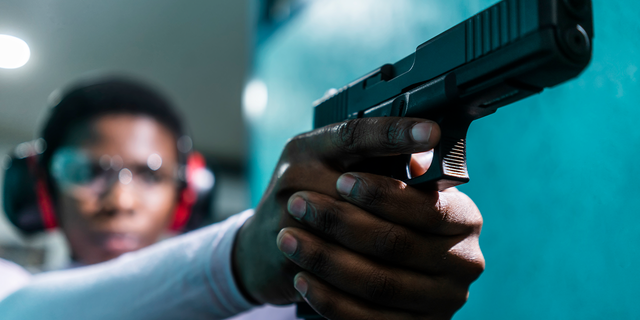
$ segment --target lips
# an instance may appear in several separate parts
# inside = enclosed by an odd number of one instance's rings
[[[137,250],[142,247],[142,238],[134,234],[128,233],[103,233],[98,236],[99,243],[101,247],[110,252],[119,253],[124,253]]]

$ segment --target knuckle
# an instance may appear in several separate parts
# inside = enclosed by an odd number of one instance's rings
[[[473,232],[479,232],[483,224],[483,218],[481,212],[471,198],[465,194],[461,192],[456,193],[459,197],[457,199],[459,203],[459,207],[467,209],[463,211],[466,218],[465,224],[468,225]]]
[[[474,207],[472,212],[470,215],[470,223],[474,230],[479,233],[483,225],[483,218],[481,213],[477,207]]]
[[[447,218],[448,214],[447,206],[444,199],[438,196],[434,197],[430,196],[422,198],[421,211],[426,213],[423,216],[425,220],[424,221],[426,227],[432,230],[438,230],[442,227],[445,222]]]
[[[399,285],[398,281],[389,276],[386,271],[377,269],[369,272],[365,286],[365,291],[364,293],[367,299],[379,302],[393,300],[397,295],[399,291]]]
[[[374,239],[374,248],[377,254],[393,260],[402,260],[402,257],[406,256],[411,248],[411,244],[409,240],[409,236],[407,230],[396,225],[391,225],[387,227],[373,231]]]
[[[331,268],[329,262],[328,255],[321,249],[316,249],[306,253],[301,259],[305,269],[306,269],[317,275],[321,276],[326,276]]]
[[[477,255],[476,253],[476,258],[471,261],[470,262],[468,268],[468,273],[470,276],[471,281],[475,281],[484,271],[486,266],[484,257],[483,256],[481,252],[480,251]]]
[[[344,122],[338,126],[334,130],[334,134],[331,135],[331,140],[333,145],[341,151],[348,153],[352,153],[357,150],[358,141],[361,139],[362,134],[362,130],[360,129],[362,125],[362,119],[355,119],[348,121]]]
[[[359,185],[355,194],[355,196],[358,200],[360,202],[368,207],[375,207],[380,206],[385,204],[389,192],[386,188],[380,185],[375,185],[371,186],[364,180],[360,179],[361,183]]]
[[[461,233],[473,234],[476,235],[480,233],[483,223],[483,218],[478,208],[472,200],[465,194],[461,192],[455,192],[457,193],[448,194],[447,198],[449,199],[445,210],[449,211],[449,216],[452,223],[457,224]]]
[[[296,135],[287,141],[283,150],[282,155],[287,157],[292,158],[308,157],[308,155],[312,155],[318,149],[319,143],[318,137],[328,134],[331,130],[330,128],[322,128],[317,130]]]
[[[291,138],[287,141],[285,146],[285,150],[291,149],[293,148],[302,142],[303,138],[303,135],[298,135]]]
[[[401,120],[397,120],[395,121],[391,121],[385,124],[384,131],[386,135],[381,141],[383,147],[390,148],[397,148],[402,145],[405,140],[407,129],[402,125],[403,121]]]
[[[480,275],[484,272],[485,268],[485,260],[478,246],[474,248],[469,248],[465,250],[467,252],[458,253],[459,259],[457,270],[453,271],[460,281],[468,285],[479,278]]]
[[[315,206],[311,206],[311,211],[314,222],[316,226],[322,233],[330,235],[336,235],[338,232],[340,221],[340,210],[337,204],[337,201],[334,200],[326,206],[319,208]]]
[[[428,212],[425,215],[425,225],[428,229],[438,233],[450,235],[464,235],[479,234],[482,224],[482,217],[479,211],[473,202],[464,200],[457,196],[452,196],[449,194],[440,194],[434,199],[425,198],[422,203],[423,211]]]
[[[303,135],[299,135],[289,139],[286,143],[282,153],[282,156],[286,156],[288,158],[293,158],[301,153],[301,151],[304,151],[304,145],[305,139]]]

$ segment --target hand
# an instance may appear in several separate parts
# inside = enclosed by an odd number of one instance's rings
[[[315,192],[298,192],[290,198],[289,209],[311,232],[295,227],[283,228],[278,237],[279,247],[291,260],[304,270],[296,275],[294,284],[307,301],[319,314],[332,320],[347,319],[449,319],[467,300],[469,286],[484,270],[484,260],[478,244],[478,238],[482,224],[482,217],[472,201],[456,189],[450,189],[443,192],[427,192],[416,190],[397,180],[370,174],[352,173],[341,176],[336,186],[346,202]]]
[[[286,227],[306,228],[287,213],[287,203],[293,193],[304,190],[320,193],[336,199],[341,199],[335,188],[337,179],[343,174],[366,159],[377,157],[423,152],[432,149],[437,143],[440,137],[439,127],[433,122],[420,119],[404,118],[370,118],[359,119],[325,127],[296,137],[289,141],[284,149],[271,181],[253,217],[248,220],[240,230],[234,244],[232,260],[238,286],[257,303],[288,304],[300,300],[300,296],[292,285],[294,276],[301,270],[281,253],[276,244],[277,234]]]

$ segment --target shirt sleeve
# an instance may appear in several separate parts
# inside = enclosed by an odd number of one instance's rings
[[[224,319],[246,311],[254,307],[239,291],[232,273],[231,256],[234,239],[240,227],[254,213],[249,209],[224,221],[181,236],[166,240],[152,246],[101,264],[64,271],[50,272],[35,276],[31,282],[0,302],[0,312],[3,320],[24,319],[125,319]]]
[[[31,276],[29,272],[24,269],[16,264],[2,259],[0,259],[0,301],[7,296],[24,286],[29,282]]]

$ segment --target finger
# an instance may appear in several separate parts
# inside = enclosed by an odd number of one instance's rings
[[[339,289],[358,297],[383,306],[419,312],[423,312],[440,305],[452,307],[460,307],[466,300],[468,285],[450,281],[448,278],[437,277],[433,278],[419,273],[403,269],[386,266],[366,258],[334,244],[329,243],[301,229],[293,228],[284,228],[278,236],[278,244],[281,251],[294,263]]]
[[[283,205],[286,204],[290,196],[295,192],[302,190],[307,190],[329,195],[335,198],[341,198],[337,192],[335,186],[336,182],[342,173],[331,169],[325,168],[322,163],[315,161],[301,164],[287,164],[278,170],[279,176],[277,188],[278,192],[276,196]]]
[[[412,188],[401,181],[386,177],[364,173],[349,173],[341,176],[338,180],[336,186],[338,191],[344,199],[368,212],[375,214],[389,221],[424,232],[451,236],[469,234],[479,234],[482,223],[482,216],[473,202],[464,194],[458,191],[450,192],[425,191]]]
[[[324,168],[321,161],[316,160],[307,162],[302,165],[287,162],[281,164],[276,170],[280,177],[281,190],[284,190],[284,196],[287,197],[293,192],[300,190],[314,191],[334,197],[340,198],[334,186],[336,181],[344,171],[340,172],[333,169]],[[422,176],[430,167],[433,155],[433,150],[412,155],[410,164],[411,176]],[[315,170],[309,170],[311,166]],[[322,172],[322,174],[317,173]]]
[[[446,237],[421,233],[388,221],[364,211],[356,206],[344,201],[338,201],[331,197],[313,192],[298,192],[292,196],[288,204],[288,211],[296,219],[316,232],[323,238],[330,239],[351,250],[396,265],[431,274],[440,274],[452,271],[451,267],[455,265],[463,271],[462,277],[468,277],[473,281],[478,275],[467,274],[478,268],[473,266],[476,260],[467,261],[470,252],[480,251],[477,241],[467,241],[467,236]],[[468,265],[467,271],[461,268]],[[459,252],[468,253],[461,256]]]
[[[384,117],[386,118],[371,118],[355,119],[337,124],[330,125],[310,133],[298,136],[292,141],[296,150],[307,150],[325,159],[336,159],[341,161],[360,160],[367,158],[424,152],[430,150],[438,143],[440,136],[440,129],[435,122],[422,119],[410,118]]]
[[[430,314],[420,315],[413,313],[385,308],[364,301],[339,290],[315,276],[307,272],[299,272],[294,279],[294,286],[300,293],[311,307],[319,314],[328,319],[335,320],[351,320],[355,319],[386,320],[390,319],[405,320],[411,320],[450,319],[453,314],[454,310],[441,311],[439,315],[434,312]]]

